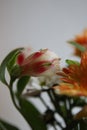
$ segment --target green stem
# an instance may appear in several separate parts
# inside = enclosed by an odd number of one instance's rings
[[[0,130],[7,130],[1,122],[0,123]]]
[[[15,101],[13,93],[12,88],[10,89],[10,93],[12,100],[12,101],[17,110],[20,112],[20,109],[17,105]]]
[[[57,130],[56,126],[54,124],[54,129]]]
[[[22,112],[18,105],[16,104],[14,96],[13,89],[12,90],[13,86],[13,82],[11,80],[10,83],[9,88],[12,101],[15,107],[18,111],[23,117],[28,124],[29,126],[29,124],[25,117],[24,117]],[[31,126],[31,128],[32,128],[32,127]]]
[[[10,82],[9,88],[10,92],[10,96],[11,94],[12,101],[17,110],[21,113],[20,109],[17,105],[14,98],[13,89],[12,91],[13,87],[13,82],[11,80]]]
[[[66,124],[66,121],[61,110],[61,108],[59,104],[56,99],[56,97],[53,91],[54,90],[50,90],[49,92],[48,90],[48,94],[51,100],[51,101],[53,104],[57,113],[58,113],[65,122]]]
[[[41,101],[48,110],[49,108],[49,107],[40,95],[39,97]]]
[[[63,129],[62,125],[58,122],[56,120],[55,123],[57,125],[62,129]]]
[[[76,127],[77,123],[78,125],[79,120],[72,120],[71,123],[70,123],[66,126],[67,127],[62,130],[71,130]]]

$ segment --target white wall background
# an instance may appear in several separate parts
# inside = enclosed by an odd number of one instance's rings
[[[86,27],[87,27],[87,0],[37,0],[0,0],[0,63],[5,56],[6,56],[9,51],[17,47],[26,46],[30,46],[30,45],[36,50],[43,48],[48,48],[54,51],[62,58],[61,63],[63,66],[64,64],[64,60],[67,58],[72,58],[71,54],[72,50],[68,45],[66,41],[74,37],[74,35],[80,32]],[[20,115],[16,110],[13,105],[10,98],[8,89],[1,83],[0,84],[0,117],[9,121],[17,125],[22,129],[20,130],[28,130],[28,127],[25,122]]]

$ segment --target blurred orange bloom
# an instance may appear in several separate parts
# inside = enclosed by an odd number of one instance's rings
[[[82,33],[81,35],[76,35],[75,39],[72,41],[74,41],[83,46],[86,48],[87,48],[87,29],[85,29]],[[81,51],[76,48],[75,49],[75,53],[74,54],[78,56],[81,56]]]
[[[66,68],[64,68],[62,72],[61,72],[57,74],[61,75],[62,78],[61,79],[63,82],[59,84],[60,85],[54,87],[54,88],[58,94],[61,94],[71,96],[87,96],[87,51],[83,53],[82,52],[81,58],[81,62],[78,66],[78,64],[74,64],[70,65]]]

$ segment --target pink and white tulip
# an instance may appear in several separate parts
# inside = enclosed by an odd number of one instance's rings
[[[22,76],[26,75],[33,76],[51,76],[55,74],[59,71],[59,59],[57,55],[53,52],[47,49],[43,49],[43,50],[38,51],[28,55],[28,56],[25,55],[24,51],[19,54],[17,58],[17,63],[21,68],[21,74]]]

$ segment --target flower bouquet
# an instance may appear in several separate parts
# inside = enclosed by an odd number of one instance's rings
[[[86,98],[87,94],[87,30],[83,30],[85,31],[80,35],[78,35],[72,40],[68,41],[69,44],[73,45],[74,49],[74,55],[78,57],[79,61],[77,61],[66,59],[66,66],[62,68],[60,67],[61,58],[56,55],[56,54],[48,49],[42,49],[36,52],[33,52],[31,48],[18,48],[14,50],[11,51],[5,58],[2,62],[0,66],[0,81],[5,85],[8,87],[10,94],[12,100],[15,108],[16,108],[26,121],[28,123],[32,130],[83,130],[87,130],[87,104],[86,106],[87,100]],[[0,119],[0,130],[18,130],[20,129],[15,126],[2,119]],[[79,113],[74,111],[78,109],[79,107]],[[6,77],[10,77],[8,79],[8,81]],[[43,110],[41,109],[44,108]]]

